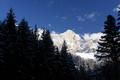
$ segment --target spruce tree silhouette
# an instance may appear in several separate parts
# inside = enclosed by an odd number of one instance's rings
[[[79,70],[80,69],[79,71],[80,75],[80,80],[90,80],[90,79],[86,70],[84,67],[80,66]]]
[[[5,57],[7,57],[3,55],[6,54],[6,35],[4,34],[3,33],[2,29],[5,25],[5,21],[4,21],[0,23],[0,69],[1,79],[4,80],[5,80],[6,72],[4,71],[6,71],[5,66],[6,62],[5,64]]]
[[[39,39],[37,38],[39,38],[37,26],[35,26],[35,30],[33,30],[33,45],[34,43],[33,47],[34,51],[33,50],[32,61],[32,76],[33,76],[32,80],[42,80],[43,79],[42,76],[42,68],[40,67],[43,67],[42,63],[42,59],[41,48],[41,44]],[[45,76],[45,75],[44,74],[44,76]]]
[[[118,38],[118,43],[119,45],[117,49],[118,49],[118,54],[117,54],[116,63],[115,63],[115,68],[117,69],[115,70],[116,72],[115,72],[116,73],[116,78],[120,79],[120,31],[119,31],[119,36],[118,36],[119,38]],[[120,10],[118,11],[117,26],[120,29]],[[120,9],[120,8],[119,8]]]
[[[18,31],[17,36],[18,34],[17,41],[17,50],[19,54],[19,63],[18,61],[20,69],[20,73],[21,75],[19,79],[22,80],[20,79],[25,80],[33,80],[31,79],[35,76],[32,75],[32,71],[33,65],[32,60],[34,56],[34,54],[36,51],[37,44],[36,46],[35,42],[36,44],[33,32],[30,30],[27,22],[25,19],[22,19],[22,20],[18,26]]]
[[[42,79],[48,80],[52,80],[53,73],[52,69],[53,70],[52,68],[53,64],[52,66],[52,62],[54,59],[54,52],[55,50],[52,39],[51,40],[51,36],[49,30],[45,30],[45,28],[42,34],[42,42],[41,40],[42,44],[42,48],[41,51],[43,59],[42,57],[42,61],[43,65],[42,69],[43,71],[42,70],[43,73],[42,74],[47,76]]]
[[[73,61],[72,56],[69,52],[68,54],[66,42],[64,41],[60,54],[61,59],[62,63],[62,75],[63,75],[62,79],[65,80],[78,80],[78,73],[76,67],[75,69],[75,65]]]
[[[101,70],[102,68],[101,72],[102,70],[102,76],[105,77],[105,80],[119,80],[116,75],[117,75],[115,67],[117,61],[119,57],[118,56],[119,52],[118,54],[118,50],[119,44],[118,46],[119,33],[119,29],[116,25],[116,22],[113,16],[109,15],[108,14],[107,19],[105,22],[104,29],[105,31],[102,33],[105,35],[103,35],[98,43],[99,45],[97,51],[97,55],[95,55],[97,59],[98,59],[104,63],[101,63],[102,67]]]
[[[17,50],[16,52],[16,39],[17,37],[16,32],[17,30],[15,24],[16,20],[14,18],[14,14],[11,8],[8,14],[7,13],[7,18],[5,20],[5,25],[6,26],[2,27],[3,34],[5,35],[6,47],[6,53],[2,54],[6,57],[4,58],[5,64],[4,68],[5,66],[5,71],[4,71],[6,74],[7,78],[14,79],[17,77],[15,76],[17,72],[17,67],[16,63],[17,65],[16,59],[18,55],[17,53],[16,55]]]

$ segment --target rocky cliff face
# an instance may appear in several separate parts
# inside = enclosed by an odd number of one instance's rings
[[[80,36],[71,30],[68,30],[63,33],[58,34],[54,33],[51,34],[53,41],[56,47],[57,45],[59,48],[60,49],[62,47],[63,41],[66,41],[68,47],[68,51],[71,53],[74,53],[81,49],[81,45],[80,47],[81,43],[80,43],[82,39],[81,40]]]

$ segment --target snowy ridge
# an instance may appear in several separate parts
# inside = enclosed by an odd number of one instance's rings
[[[67,30],[63,33],[57,33],[53,31],[51,32],[51,36],[55,46],[56,46],[60,49],[61,49],[63,42],[66,41],[68,48],[68,52],[72,53],[73,55],[80,56],[82,58],[87,59],[91,59],[95,60],[94,53],[95,55],[98,44],[97,42],[98,42],[100,38],[103,34],[101,33],[93,33],[91,34],[87,33],[81,36],[73,31],[71,30]],[[41,37],[41,35],[43,31],[42,29],[38,29],[38,33]]]
[[[84,59],[89,59],[96,60],[94,56],[94,53],[75,53],[76,56],[79,56]]]

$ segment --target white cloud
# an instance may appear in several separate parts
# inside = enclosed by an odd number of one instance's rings
[[[117,7],[114,8],[113,11],[116,12],[120,11],[120,4],[118,4]]]
[[[104,34],[100,33],[95,33],[89,34],[91,33],[86,33],[81,37],[85,40],[96,40],[100,39],[100,37]]]
[[[62,17],[61,18],[61,19],[66,20],[68,18],[64,16]]]
[[[85,19],[84,18],[80,16],[76,16],[78,21],[85,21]]]
[[[49,24],[47,25],[50,27],[53,25]]]
[[[91,19],[95,17],[95,13],[90,13],[92,14],[88,14],[86,17],[89,19]]]
[[[90,20],[95,21],[96,13],[88,13],[90,14],[86,14],[82,16],[76,16],[78,21],[82,21],[83,23],[83,21]]]
[[[48,7],[51,7],[55,2],[52,0],[48,3]]]
[[[63,21],[67,20],[69,18],[66,16],[60,16],[56,15],[55,18],[60,20]]]
[[[55,16],[57,18],[60,16]]]
[[[90,14],[86,14],[83,16],[87,19],[93,19],[91,20],[95,19],[96,13],[88,13]]]

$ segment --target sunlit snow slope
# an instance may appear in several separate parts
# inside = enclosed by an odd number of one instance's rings
[[[93,60],[95,59],[94,55],[96,52],[97,47],[98,43],[97,43],[99,40],[102,34],[103,33],[91,33],[93,34],[85,33],[85,34],[81,36],[73,31],[71,30],[66,30],[65,32],[61,33],[51,32],[51,36],[55,46],[56,46],[60,49],[61,49],[63,42],[66,41],[68,48],[68,52],[72,53],[74,55],[82,57],[80,58],[89,59],[93,59]],[[42,29],[38,29],[38,33],[40,34],[41,37],[41,33],[44,31]]]

